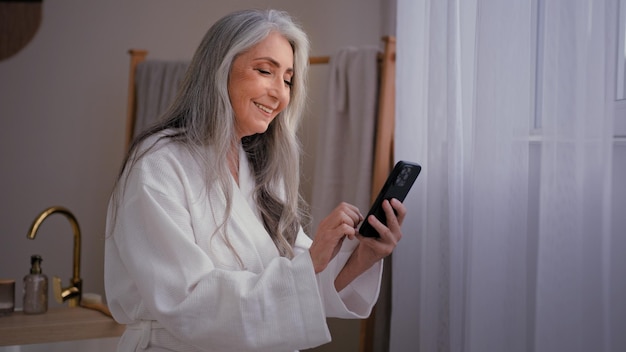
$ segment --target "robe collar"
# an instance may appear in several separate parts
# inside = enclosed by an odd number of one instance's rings
[[[239,253],[244,263],[245,269],[253,271],[262,270],[273,259],[279,255],[278,250],[264,226],[253,196],[255,185],[255,181],[245,152],[241,145],[239,148],[239,187],[233,178],[231,178],[233,187],[233,206],[231,216],[241,230],[241,235],[236,237],[241,238],[240,245],[248,247]]]

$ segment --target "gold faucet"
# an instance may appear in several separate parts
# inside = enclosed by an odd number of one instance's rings
[[[62,303],[69,299],[68,306],[72,307],[76,307],[80,305],[82,293],[82,281],[80,277],[80,248],[81,236],[78,223],[74,215],[66,208],[59,206],[54,206],[48,208],[38,215],[31,226],[27,236],[28,239],[34,240],[37,232],[43,221],[49,216],[55,213],[59,213],[65,215],[70,222],[73,230],[74,245],[73,246],[73,275],[70,287],[62,288],[60,277],[53,277],[53,289],[57,302]]]

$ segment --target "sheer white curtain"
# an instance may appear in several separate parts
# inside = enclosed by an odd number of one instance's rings
[[[398,0],[396,158],[418,161],[425,168],[406,204],[411,214],[405,224],[405,236],[393,256],[391,334],[390,351],[548,351],[623,351],[626,346],[617,346],[615,335],[626,323],[626,317],[612,310],[615,282],[624,276],[624,268],[615,267],[611,254],[615,234],[626,234],[626,228],[611,230],[613,119],[607,71],[609,65],[607,31],[613,29],[614,0],[522,1],[478,0]]]

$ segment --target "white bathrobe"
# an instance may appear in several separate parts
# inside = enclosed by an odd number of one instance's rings
[[[223,217],[225,202],[223,195],[213,189],[207,196],[203,174],[187,149],[175,144],[161,141],[135,164],[128,176],[125,191],[119,201],[119,210],[114,221],[110,207],[107,222],[105,260],[105,285],[109,308],[118,322],[128,326],[118,346],[118,351],[291,351],[313,347],[331,341],[325,317],[362,318],[368,316],[378,296],[382,267],[382,260],[339,293],[334,288],[334,279],[345,263],[356,243],[346,240],[339,254],[322,273],[315,275],[309,252],[310,238],[300,229],[294,248],[296,255],[292,260],[280,256],[273,242],[264,228],[252,197],[254,182],[245,154],[240,150],[239,187],[233,182],[233,203],[231,215],[226,226],[231,248],[220,234],[213,235]],[[154,144],[154,137],[145,143]],[[241,263],[234,254],[233,248],[239,256]]]

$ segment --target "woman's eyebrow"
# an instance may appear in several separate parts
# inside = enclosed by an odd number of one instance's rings
[[[278,68],[280,68],[282,67],[280,63],[271,57],[260,57],[253,60],[264,60],[269,62],[274,66]],[[294,71],[293,68],[290,67],[286,69],[286,72],[291,73],[295,72]]]

